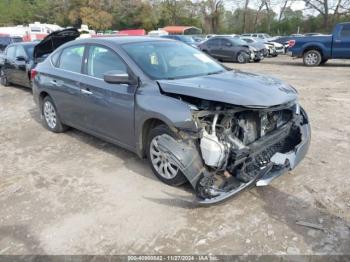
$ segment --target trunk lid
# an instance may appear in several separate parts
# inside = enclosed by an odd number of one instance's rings
[[[40,43],[35,46],[33,55],[34,59],[35,62],[39,62],[43,60],[51,53],[60,46],[65,43],[74,40],[78,37],[80,36],[80,35],[79,31],[75,28],[67,28],[69,29],[65,29],[53,32],[45,37]]]

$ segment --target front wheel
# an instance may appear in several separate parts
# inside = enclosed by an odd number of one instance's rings
[[[242,52],[241,52],[237,55],[237,59],[236,59],[238,63],[246,63],[247,62],[246,55]]]
[[[147,149],[147,157],[152,170],[158,179],[167,184],[173,186],[178,186],[183,184],[187,181],[185,177],[176,165],[172,164],[168,159],[166,153],[162,152],[158,144],[158,140],[161,135],[166,134],[176,139],[176,135],[165,125],[160,125],[151,130],[148,138]]]
[[[319,66],[322,61],[322,56],[320,52],[316,50],[310,50],[306,52],[305,52],[303,56],[303,59],[304,65],[309,66]]]
[[[4,86],[9,86],[10,84],[8,81],[7,77],[4,71],[2,70],[4,69],[0,69],[0,84]]]
[[[67,128],[61,121],[57,113],[57,110],[55,105],[53,101],[50,96],[46,96],[43,100],[42,105],[42,112],[44,120],[44,124],[47,129],[53,132],[58,133],[64,132]]]

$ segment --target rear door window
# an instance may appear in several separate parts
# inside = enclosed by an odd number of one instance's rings
[[[16,51],[15,57],[18,58],[16,57],[20,57],[27,58],[27,55],[23,47],[21,46],[17,46]]]
[[[6,58],[10,60],[14,60],[15,58],[16,52],[16,48],[15,46],[11,46],[7,49],[6,54]]]
[[[347,24],[343,25],[341,33],[341,37],[350,37],[350,24]]]
[[[127,72],[127,68],[126,65],[119,56],[113,51],[108,48],[100,46],[91,46],[89,49],[88,55],[87,74],[96,78],[103,79],[104,74],[110,71],[114,71]]]
[[[58,67],[65,70],[73,72],[80,73],[81,71],[83,58],[85,47],[82,45],[75,45],[77,46],[73,46],[65,48],[62,52],[60,58],[59,65]]]

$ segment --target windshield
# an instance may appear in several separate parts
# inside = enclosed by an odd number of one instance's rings
[[[122,47],[127,53],[143,71],[146,74],[151,78],[156,80],[165,79],[175,79],[214,74],[226,71],[223,66],[222,66],[203,53],[194,48],[179,42],[141,42],[143,43],[124,44]]]
[[[247,38],[242,38],[245,42],[249,43],[253,43],[255,41],[253,39]]]
[[[234,43],[236,45],[247,45],[247,42],[246,42],[239,38],[231,38],[230,41]]]

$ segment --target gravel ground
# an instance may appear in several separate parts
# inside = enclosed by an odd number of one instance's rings
[[[306,159],[292,172],[276,180],[268,187],[254,188],[223,204],[206,208],[198,208],[184,201],[193,197],[189,186],[173,188],[159,182],[153,175],[145,160],[140,160],[134,154],[76,130],[70,130],[63,134],[54,134],[47,131],[41,126],[38,111],[33,101],[30,90],[18,87],[0,87],[0,254],[209,254],[350,254],[350,182],[348,169],[350,164],[350,61],[330,61],[323,67],[309,68],[302,66],[301,61],[283,57],[266,59],[262,62],[241,65],[231,64],[226,65],[252,72],[266,73],[280,78],[290,83],[299,91],[302,103],[309,115],[312,126],[312,143]],[[309,222],[321,226],[323,231],[299,225],[297,221]]]

